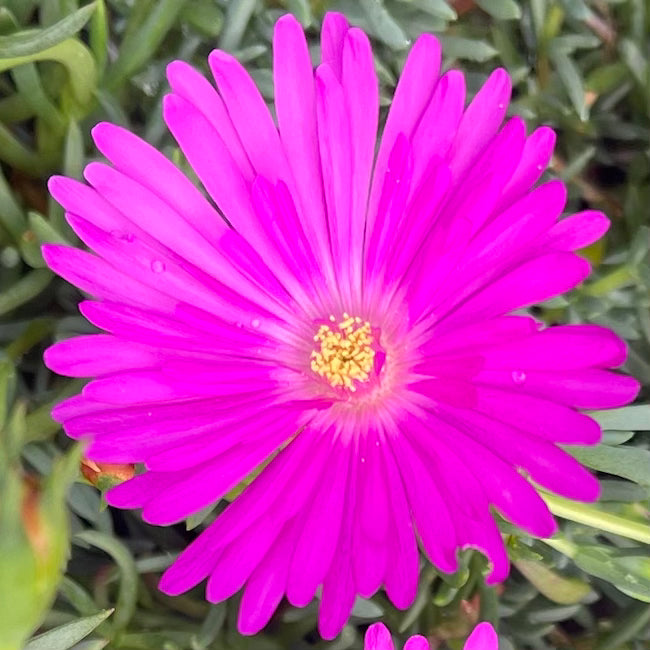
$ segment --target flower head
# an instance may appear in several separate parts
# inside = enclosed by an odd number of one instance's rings
[[[59,342],[46,352],[46,363],[61,374],[94,378],[79,395],[64,402],[53,411],[71,437],[90,437],[89,458],[97,462],[144,464],[146,471],[110,490],[106,499],[119,508],[141,508],[145,521],[170,525],[217,501],[257,469],[259,475],[187,549],[161,579],[161,590],[176,595],[207,579],[207,599],[217,603],[243,589],[238,627],[250,635],[264,626],[284,596],[303,607],[320,591],[320,631],[327,639],[337,634],[349,615],[356,595],[369,596],[382,586],[395,605],[407,608],[417,592],[418,542],[441,571],[455,571],[459,547],[477,547],[490,558],[490,583],[505,579],[509,563],[490,506],[533,535],[552,535],[556,525],[544,502],[520,470],[542,486],[573,499],[593,500],[598,496],[598,482],[556,444],[592,444],[600,438],[599,426],[579,409],[615,407],[633,399],[636,381],[605,369],[622,364],[626,346],[608,329],[589,325],[546,327],[528,315],[512,312],[573,288],[589,274],[589,263],[572,252],[602,236],[609,222],[601,213],[588,211],[559,220],[567,196],[561,181],[550,181],[532,189],[550,158],[555,135],[543,126],[528,136],[521,118],[504,121],[511,89],[507,72],[496,69],[466,108],[464,76],[454,69],[439,76],[440,48],[434,37],[422,35],[408,55],[376,153],[379,107],[378,84],[368,38],[338,14],[328,14],[322,27],[321,64],[313,71],[302,29],[290,15],[277,21],[274,40],[275,122],[251,78],[233,56],[216,50],[208,58],[217,89],[189,65],[176,61],[167,68],[172,92],[164,100],[164,118],[209,198],[160,153],[121,127],[101,123],[93,131],[94,142],[111,164],[91,162],[84,171],[86,183],[53,177],[50,190],[66,210],[69,223],[92,253],[53,244],[43,247],[50,268],[95,298],[81,303],[81,312],[104,333]]]
[[[476,626],[464,646],[463,650],[498,650],[498,639],[494,629],[488,622],[483,622]],[[374,623],[367,629],[364,641],[364,650],[396,650],[389,631],[383,623]],[[404,650],[430,650],[430,645],[426,638],[420,635],[416,635],[409,638],[404,646]]]

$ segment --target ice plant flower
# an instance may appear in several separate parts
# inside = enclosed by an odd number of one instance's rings
[[[554,533],[554,519],[528,478],[566,498],[596,500],[598,481],[556,445],[597,443],[600,427],[580,409],[617,407],[635,397],[637,382],[607,369],[624,362],[626,347],[609,329],[591,325],[547,327],[518,310],[569,290],[588,277],[589,263],[573,252],[602,236],[609,223],[602,213],[587,211],[560,220],[567,193],[559,180],[535,186],[550,158],[555,135],[544,126],[529,134],[518,116],[505,121],[511,83],[505,70],[494,71],[466,108],[464,75],[454,69],[439,76],[440,48],[436,38],[424,34],[414,45],[405,64],[378,147],[378,83],[368,38],[332,12],[322,24],[321,64],[313,71],[303,31],[291,15],[278,20],[274,36],[275,121],[249,75],[231,54],[215,50],[208,59],[217,88],[186,63],[174,62],[167,69],[172,92],[164,100],[164,119],[205,190],[206,195],[159,152],[123,128],[105,123],[93,128],[94,143],[111,164],[92,162],[84,169],[85,183],[56,176],[49,190],[65,209],[70,225],[92,252],[52,244],[42,249],[49,267],[95,299],[81,302],[81,313],[103,332],[59,342],[46,352],[46,364],[60,374],[93,378],[80,393],[53,410],[72,438],[91,438],[87,457],[99,463],[142,463],[147,470],[110,490],[106,499],[117,508],[141,508],[143,519],[154,524],[171,525],[210,505],[266,463],[259,475],[165,572],[159,588],[178,595],[207,578],[207,599],[217,603],[243,589],[238,628],[247,635],[262,629],[284,596],[295,606],[306,606],[319,591],[321,635],[333,638],[348,618],[356,595],[369,596],[382,586],[396,607],[406,608],[415,598],[418,576],[418,544],[440,571],[454,572],[459,547],[477,547],[490,558],[490,583],[505,579],[509,562],[490,506],[534,536]]]
[[[494,629],[488,622],[484,622],[477,625],[465,644],[463,650],[498,650],[498,639]],[[364,640],[364,650],[396,650],[389,631],[383,623],[375,623],[368,627]],[[420,635],[416,635],[409,638],[405,644],[403,650],[430,650],[430,645],[426,638]]]

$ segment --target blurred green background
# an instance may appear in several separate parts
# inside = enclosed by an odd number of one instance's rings
[[[477,618],[498,623],[502,650],[560,648],[595,650],[650,648],[650,454],[648,388],[650,381],[650,269],[648,265],[650,198],[650,7],[647,0],[365,0],[94,0],[0,0],[0,439],[0,650],[96,650],[107,648],[158,650],[360,648],[365,625],[381,619],[402,639],[417,632],[428,634],[433,647],[458,649]],[[215,46],[231,51],[247,66],[266,98],[272,100],[270,37],[275,19],[290,10],[304,26],[317,55],[319,26],[325,9],[339,9],[372,36],[385,111],[409,45],[423,31],[436,33],[444,44],[444,65],[464,70],[472,94],[495,66],[506,66],[514,80],[511,114],[523,115],[530,127],[548,123],[559,135],[550,174],[565,179],[570,193],[568,211],[592,208],[606,211],[613,225],[605,239],[584,252],[595,266],[590,280],[569,295],[534,308],[546,322],[588,322],[609,325],[628,341],[630,353],[626,369],[645,384],[638,405],[597,415],[606,433],[598,448],[571,448],[571,453],[602,475],[603,497],[596,506],[580,506],[549,496],[549,506],[562,517],[562,530],[553,540],[532,540],[502,521],[514,567],[509,581],[495,590],[483,586],[484,558],[465,552],[459,574],[444,577],[423,561],[418,599],[408,612],[395,611],[382,594],[357,602],[351,620],[337,640],[323,643],[316,631],[317,602],[300,611],[283,604],[263,634],[248,640],[235,632],[236,601],[214,606],[205,602],[200,588],[176,599],[156,591],[158,574],[216,513],[202,512],[183,525],[163,529],[142,524],[136,513],[114,512],[103,506],[101,491],[129,474],[129,467],[80,466],[81,455],[48,416],[52,404],[79,390],[81,383],[54,376],[42,365],[42,350],[51,341],[94,330],[76,312],[80,294],[46,270],[39,250],[42,242],[76,243],[59,207],[48,198],[45,179],[54,172],[80,178],[83,166],[97,155],[88,138],[93,123],[105,119],[130,127],[181,165],[185,163],[161,121],[160,102],[167,89],[163,71],[170,60],[181,58],[206,71],[206,56]]]

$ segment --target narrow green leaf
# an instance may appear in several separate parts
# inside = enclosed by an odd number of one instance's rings
[[[107,15],[104,0],[96,0],[96,10],[92,16],[89,28],[89,44],[95,60],[99,77],[103,76],[106,65],[108,54],[109,29]]]
[[[639,83],[644,86],[648,83],[648,71],[650,64],[636,43],[629,39],[622,39],[620,46],[621,57]]]
[[[186,5],[182,15],[183,20],[196,31],[203,36],[212,39],[217,37],[220,33],[223,27],[224,19],[224,15],[220,8],[211,0],[195,0]]]
[[[11,59],[21,57],[28,57],[46,50],[70,38],[83,28],[95,10],[97,4],[94,2],[67,16],[55,24],[45,29],[37,29],[24,31],[9,35],[0,37],[0,59]]]
[[[633,446],[625,446],[613,447],[602,444],[596,447],[580,446],[573,446],[565,448],[569,453],[582,463],[594,469],[630,480],[639,485],[650,486],[650,451]]]
[[[0,35],[5,35],[13,33],[19,29],[19,24],[14,15],[8,8],[4,7],[0,7]]]
[[[28,273],[12,285],[4,290],[0,296],[0,315],[8,312],[31,300],[48,286],[52,279],[52,274],[49,270],[43,269],[37,269]]]
[[[68,650],[98,627],[104,621],[112,614],[114,610],[110,609],[101,611],[96,614],[77,620],[44,633],[32,639],[27,645],[25,650]]]
[[[309,0],[287,0],[287,7],[294,15],[304,28],[308,27],[313,23],[314,19]]]
[[[13,69],[11,74],[19,94],[24,97],[31,109],[34,115],[38,116],[48,127],[56,132],[61,132],[65,127],[65,122],[60,112],[53,102],[49,98],[42,85],[36,66],[33,64],[24,64]]]
[[[650,602],[650,579],[641,573],[641,567],[630,564],[630,558],[616,557],[617,550],[602,546],[587,546],[578,548],[573,558],[575,564],[585,572],[600,578],[623,590],[632,597],[645,602]],[[639,560],[644,560],[650,565],[650,558],[635,558]]]
[[[566,577],[544,565],[542,562],[521,559],[513,561],[516,567],[540,592],[550,600],[556,603],[567,605],[579,603],[591,592],[591,588],[585,581],[572,577]]]
[[[411,4],[415,7],[435,17],[441,18],[446,21],[451,21],[457,19],[457,14],[453,7],[444,0],[412,0]]]
[[[588,414],[599,422],[603,430],[621,430],[644,431],[650,431],[650,404],[642,404],[617,409],[615,410],[593,411]]]
[[[485,41],[455,36],[445,34],[439,36],[445,56],[452,59],[460,59],[484,62],[492,58],[498,54],[497,50]]]
[[[132,556],[127,548],[114,537],[92,530],[87,530],[75,535],[75,539],[84,541],[108,553],[115,561],[120,571],[120,583],[113,622],[116,629],[121,630],[125,628],[135,612],[137,593],[137,570]]]
[[[0,363],[0,430],[3,430],[9,412],[10,406],[13,400],[16,381],[16,377],[14,364],[7,360],[2,360]]]
[[[257,5],[257,0],[241,0],[237,2],[228,3],[224,24],[219,40],[219,47],[226,50],[231,51],[239,47],[243,35]]]
[[[25,229],[25,221],[23,213],[20,207],[16,201],[2,171],[0,169],[0,223],[17,242]]]
[[[370,30],[382,41],[391,48],[397,50],[402,50],[408,47],[411,42],[400,26],[385,8],[381,0],[359,0],[360,4],[367,18]]]
[[[551,49],[550,53],[550,57],[553,62],[559,77],[576,112],[581,121],[586,121],[588,116],[588,108],[585,99],[585,93],[580,71],[575,64],[565,53],[555,49]]]
[[[623,648],[625,643],[633,638],[638,634],[648,629],[650,622],[650,605],[640,605],[628,608],[621,617],[616,619],[613,623],[613,627],[609,633],[600,639],[594,650],[610,650],[613,648]]]
[[[85,588],[75,582],[67,576],[64,576],[58,586],[58,593],[74,607],[77,612],[83,616],[90,616],[94,614],[97,608],[92,597]]]
[[[71,245],[71,241],[62,233],[55,229],[53,225],[44,216],[37,212],[30,212],[28,215],[28,221],[30,230],[35,236],[39,244],[46,243],[55,243],[67,245]]]
[[[200,630],[193,642],[192,648],[195,650],[206,650],[216,639],[226,619],[227,610],[225,602],[210,606],[211,607],[201,626]]]
[[[106,78],[107,87],[114,89],[140,69],[152,58],[154,53],[171,28],[176,24],[179,15],[187,0],[158,0],[147,15],[139,29],[128,33],[121,45],[117,60],[111,65]]]
[[[76,99],[80,104],[85,105],[89,103],[96,86],[97,73],[95,63],[91,53],[86,46],[77,39],[71,38],[46,49],[42,49],[32,54],[0,59],[0,71],[4,71],[23,64],[38,61],[51,60],[56,61],[65,66],[69,74],[69,83]]]
[[[476,4],[487,13],[494,18],[501,20],[516,20],[521,18],[521,11],[520,7],[515,0],[476,0]]]
[[[45,159],[29,149],[19,141],[7,127],[0,123],[0,159],[7,163],[11,166],[31,174],[36,175],[44,174],[52,162]],[[0,59],[0,72],[3,63]]]
[[[79,179],[81,178],[84,164],[84,147],[83,136],[79,127],[76,121],[70,119],[65,139],[63,161],[63,172],[66,176]]]

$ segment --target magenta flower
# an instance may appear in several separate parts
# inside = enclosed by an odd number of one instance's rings
[[[424,35],[412,46],[377,151],[378,85],[368,38],[338,14],[327,15],[322,30],[321,65],[313,72],[303,31],[291,15],[278,20],[274,36],[275,123],[249,75],[231,55],[215,50],[208,59],[218,90],[190,66],[176,61],[167,68],[172,91],[164,100],[164,119],[213,203],[159,152],[122,128],[102,123],[93,129],[94,142],[111,164],[91,163],[85,169],[86,184],[58,176],[50,181],[51,192],[65,208],[70,225],[93,253],[49,244],[43,250],[49,267],[93,297],[79,307],[89,321],[106,332],[59,342],[45,353],[48,366],[61,374],[94,378],[81,392],[53,411],[72,438],[90,437],[89,458],[98,462],[143,463],[147,471],[109,491],[107,501],[120,508],[141,508],[144,520],[161,526],[178,522],[213,503],[266,462],[258,477],[181,555],[162,577],[161,590],[176,595],[207,579],[207,599],[220,602],[243,588],[239,621],[240,632],[251,635],[264,626],[283,597],[304,607],[320,591],[320,631],[326,639],[336,635],[348,617],[356,595],[369,596],[382,586],[396,607],[405,608],[414,600],[418,577],[418,544],[441,571],[455,571],[459,547],[477,547],[491,560],[490,583],[505,579],[509,562],[490,505],[532,535],[551,536],[556,524],[542,499],[520,470],[542,486],[572,499],[596,500],[599,483],[556,444],[594,444],[600,437],[599,426],[579,409],[618,407],[637,393],[636,381],[604,369],[622,364],[626,346],[609,330],[591,325],[545,327],[530,316],[510,313],[573,288],[588,276],[589,264],[573,252],[602,236],[609,221],[593,210],[559,220],[567,196],[561,181],[551,181],[532,189],[550,159],[555,135],[545,126],[527,136],[520,117],[503,123],[511,84],[505,70],[495,71],[466,109],[464,76],[454,69],[439,77],[440,49],[435,37]]]
[[[498,639],[494,629],[488,622],[482,622],[476,626],[464,646],[463,650],[498,650]],[[367,629],[364,641],[364,650],[396,650],[389,631],[383,623],[374,623]],[[426,638],[420,635],[416,635],[409,638],[405,644],[403,650],[430,650],[430,645]]]

